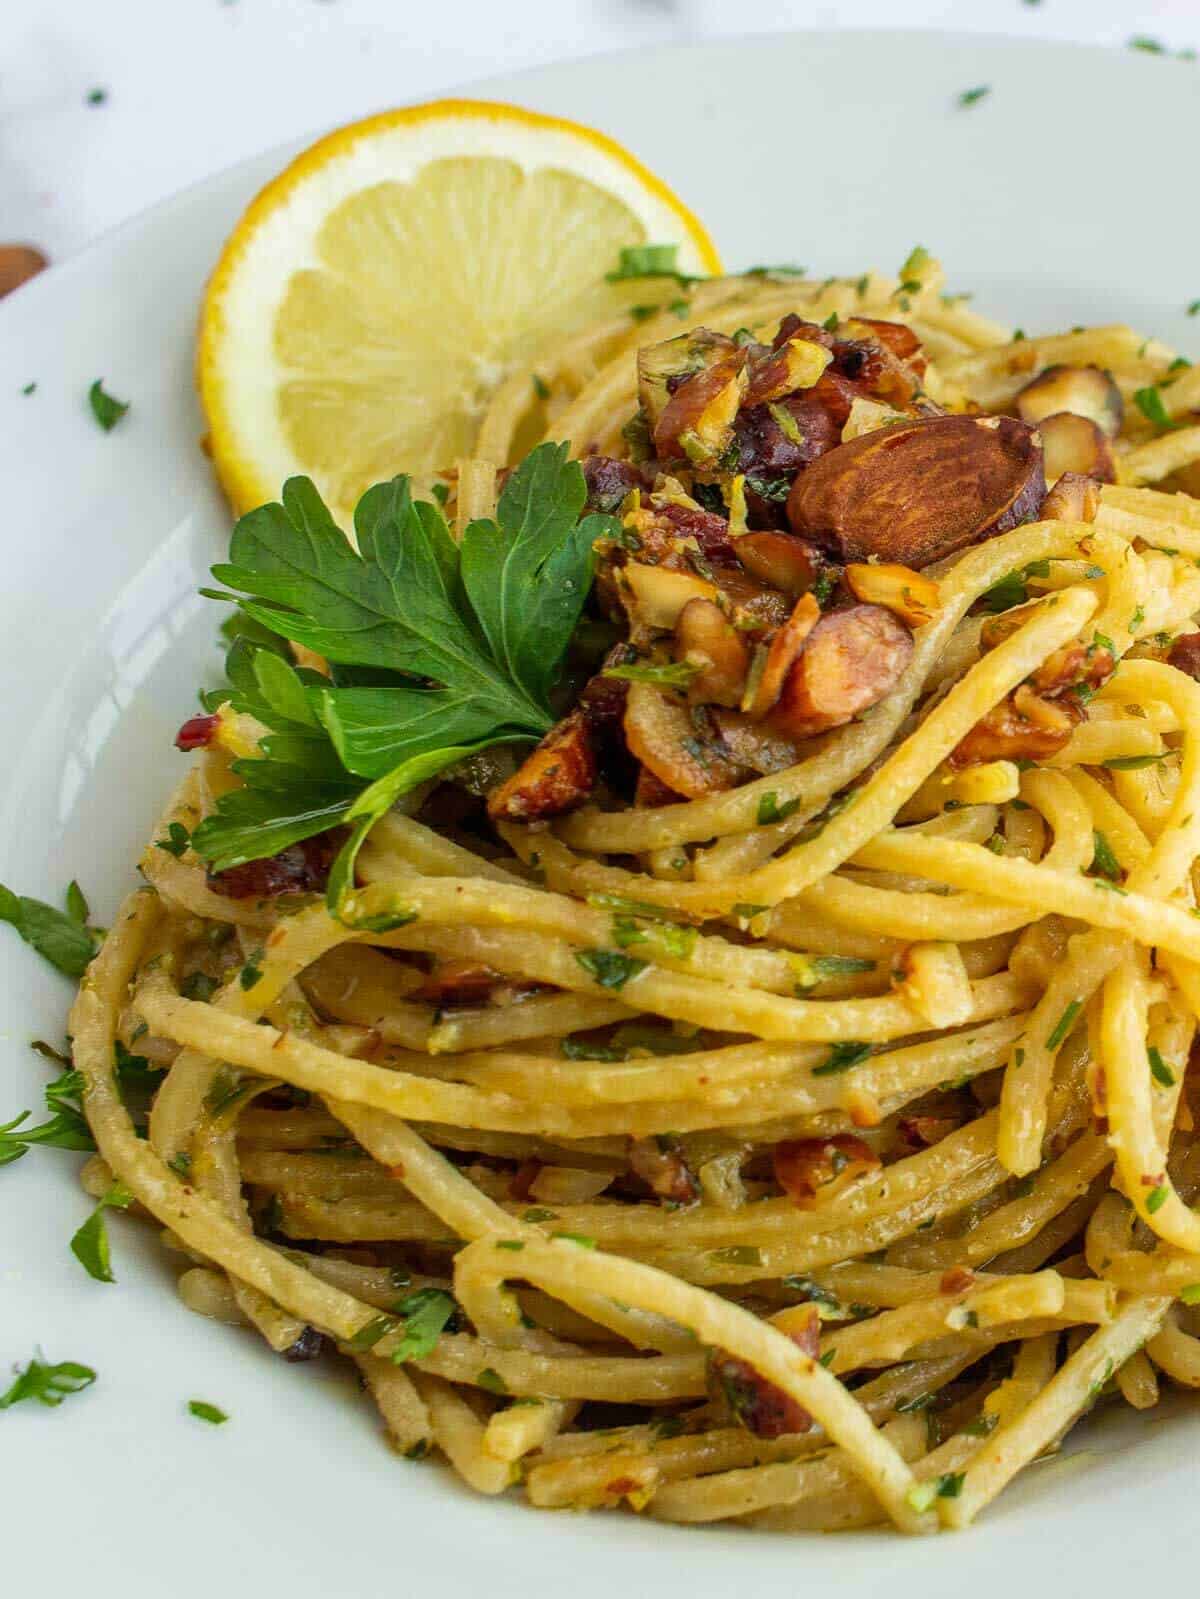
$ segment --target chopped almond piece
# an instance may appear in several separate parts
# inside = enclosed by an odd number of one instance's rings
[[[800,757],[800,746],[796,741],[774,730],[768,721],[755,720],[743,713],[722,708],[714,708],[711,715],[724,748],[735,765],[750,772],[767,775],[783,771],[796,764]]]
[[[683,381],[674,391],[653,430],[653,440],[658,457],[663,460],[684,456],[695,465],[705,465],[719,456],[730,440],[732,427],[745,389],[745,352],[739,350]]]
[[[750,654],[743,636],[734,628],[714,602],[698,598],[690,601],[683,609],[676,624],[673,652],[676,660],[698,666],[699,670],[688,686],[688,697],[691,703],[736,706],[740,702],[750,662]]]
[[[747,407],[772,401],[798,390],[810,388],[816,383],[831,361],[831,351],[819,344],[799,337],[789,339],[765,360],[754,365],[751,371],[743,402]]]
[[[771,714],[773,726],[790,737],[805,738],[849,722],[892,691],[912,657],[912,635],[889,611],[875,605],[857,605],[822,616],[787,676],[781,695]]]
[[[927,361],[918,335],[907,324],[873,318],[855,317],[846,325],[848,332],[857,338],[860,329],[864,329],[893,355],[912,369],[917,378],[923,377],[927,366]]]
[[[494,818],[519,821],[530,821],[559,814],[582,802],[590,792],[596,780],[596,762],[584,712],[577,708],[547,734],[516,772],[488,796],[488,814]]]
[[[997,760],[1045,760],[1064,747],[1082,714],[1069,699],[1062,702],[1040,700],[1025,684],[991,709],[971,730],[948,757],[947,765],[954,769]]]
[[[634,804],[640,808],[650,808],[680,802],[684,797],[664,784],[646,767],[640,765],[637,777]]]
[[[756,664],[757,670],[746,685],[741,709],[752,718],[762,718],[778,701],[789,672],[821,616],[820,608],[812,593],[805,593],[797,602],[788,620],[769,643],[764,654]]]
[[[1046,368],[1016,396],[1016,410],[1023,421],[1036,425],[1057,414],[1068,413],[1093,421],[1110,439],[1118,436],[1123,422],[1124,405],[1120,391],[1111,376],[1094,366],[1053,365]]]
[[[888,404],[863,396],[855,398],[842,430],[842,442],[847,443],[890,424],[905,420],[905,415]]]
[[[714,740],[699,732],[684,700],[647,683],[630,684],[623,727],[628,750],[665,786],[689,799],[735,787],[740,774]]]
[[[1104,684],[1113,673],[1116,663],[1112,652],[1105,646],[1074,641],[1052,653],[1033,675],[1031,684],[1039,696],[1052,699],[1072,690],[1083,689],[1086,697]]]
[[[897,1124],[897,1130],[907,1145],[913,1148],[925,1148],[939,1142],[961,1125],[961,1120],[953,1117],[926,1115],[916,1115],[900,1118]]]
[[[746,357],[730,337],[705,328],[698,328],[653,345],[644,345],[638,351],[636,359],[639,403],[652,428],[656,428],[673,396],[688,379],[720,363]]]
[[[827,564],[821,553],[807,541],[783,532],[763,531],[744,534],[736,540],[735,554],[744,568],[754,577],[789,595],[798,596],[811,590]]]
[[[665,567],[631,562],[620,569],[619,578],[633,625],[654,629],[673,629],[684,607],[693,599],[715,600],[718,590],[715,585],[697,576]]]
[[[882,606],[896,614],[911,627],[919,627],[932,620],[939,604],[939,589],[937,583],[908,567],[893,563],[851,563],[844,569],[846,582],[857,599]]]
[[[1115,483],[1117,478],[1116,461],[1110,440],[1097,423],[1088,418],[1069,412],[1062,412],[1045,418],[1038,424],[1038,432],[1042,442],[1046,480],[1052,482],[1068,472],[1093,478],[1101,482]]]
[[[48,263],[46,256],[33,246],[12,244],[0,246],[0,298],[4,297],[47,267]]]
[[[1178,636],[1173,642],[1167,658],[1169,664],[1200,682],[1200,631]]]
[[[678,1207],[693,1205],[699,1199],[699,1187],[695,1176],[682,1153],[669,1139],[661,1137],[629,1139],[629,1161],[632,1172],[646,1184],[656,1196],[665,1203]]]
[[[1096,518],[1100,505],[1100,485],[1092,478],[1070,471],[1062,473],[1047,495],[1040,512],[1041,519],[1093,523]]]

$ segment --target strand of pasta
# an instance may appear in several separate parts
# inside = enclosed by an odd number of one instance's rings
[[[852,1084],[842,1074],[811,1077],[811,1068],[827,1057],[819,1046],[736,1045],[648,1061],[632,1061],[612,1064],[572,1063],[568,1066],[534,1057],[494,1055],[459,1057],[457,1065],[474,1084],[532,1098],[548,1090],[559,1104],[630,1103],[678,1098],[689,1099],[745,1078],[762,1083],[803,1073],[801,1080],[788,1084],[787,1105],[790,1114],[813,1114],[862,1102],[864,1095],[886,1100],[896,1094],[914,1098],[945,1080],[949,1070],[967,1078],[992,1068],[1011,1039],[1018,1035],[1025,1019],[1019,1014],[962,1032],[873,1056],[856,1067]]]
[[[948,1526],[959,1528],[967,1526],[1022,1468],[1053,1443],[1090,1404],[1116,1368],[1120,1366],[1158,1331],[1170,1301],[1157,1297],[1134,1298],[1116,1317],[1086,1340],[1017,1419],[1000,1427],[985,1441],[966,1471],[957,1497],[939,1500],[938,1510]]]
[[[1200,1284],[1200,1257],[1162,1244],[1148,1252],[1132,1247],[1133,1230],[1138,1214],[1124,1197],[1114,1192],[1103,1197],[1090,1218],[1086,1232],[1086,1252],[1089,1267],[1129,1294],[1178,1296],[1182,1291]]]
[[[944,1336],[946,1332],[978,1327],[985,1329],[1020,1321],[1049,1319],[1069,1323],[1108,1323],[1112,1318],[1117,1295],[1110,1285],[1095,1281],[1067,1282],[1053,1269],[1027,1276],[1011,1276],[954,1294],[944,1294],[882,1312],[871,1318],[826,1333],[822,1343],[828,1369],[838,1375],[903,1359],[910,1351]]]
[[[803,1493],[802,1497],[743,1518],[748,1525],[773,1531],[843,1531],[877,1525],[883,1518],[877,1506],[859,1484],[819,1492],[820,1485],[814,1484],[815,1491]],[[979,1438],[957,1433],[930,1452],[913,1460],[913,1476],[920,1490],[959,1473],[979,1448]]]
[[[907,1502],[913,1476],[898,1453],[877,1430],[864,1410],[834,1377],[780,1333],[745,1310],[638,1263],[583,1248],[567,1239],[527,1244],[518,1262],[489,1239],[481,1239],[463,1249],[455,1260],[455,1292],[469,1314],[480,1299],[500,1291],[507,1276],[515,1274],[553,1293],[576,1294],[580,1288],[619,1297],[625,1303],[658,1313],[692,1331],[702,1344],[723,1349],[744,1360],[805,1408],[852,1460],[855,1472],[870,1486],[899,1527],[908,1532],[928,1531],[930,1521]]]
[[[975,402],[989,410],[1003,410],[1039,369],[1058,364],[1093,364],[1105,369],[1121,369],[1150,377],[1165,370],[1173,356],[1158,340],[1148,340],[1127,325],[1113,325],[1023,340],[968,356],[956,363],[947,363],[947,375],[964,386]]]
[[[1030,1019],[1027,1037],[1016,1051],[1005,1075],[998,1149],[1006,1165],[1020,1175],[1036,1165],[1044,1101],[1055,1049],[1063,1040],[1057,1030],[1069,1004],[1078,1012],[1100,985],[1119,959],[1121,943],[1110,934],[1091,934],[1074,939],[1068,963],[1059,968]],[[1196,811],[1200,804],[1200,759],[1194,734],[1185,743],[1183,771],[1169,821],[1149,851],[1140,830],[1131,821],[1121,833],[1124,849],[1141,857],[1132,865],[1123,894],[1167,895],[1181,882],[1200,844]],[[1170,703],[1181,722],[1200,732],[1200,689],[1171,668],[1147,662],[1124,662],[1119,674],[1125,692]],[[1117,1062],[1118,1116],[1124,1126],[1124,1109],[1136,1086],[1123,1062]],[[1186,924],[1184,913],[1159,906],[1159,916],[1173,915]],[[1155,935],[1143,934],[1145,943],[1168,942]],[[1112,807],[1105,805],[1104,816],[1111,824],[1114,819]],[[1155,919],[1147,915],[1144,924],[1148,928]],[[1083,791],[1094,794],[1097,784]],[[1178,975],[1186,981],[1186,967]]]
[[[244,1233],[214,1202],[179,1180],[147,1142],[139,1139],[117,1092],[112,1067],[116,1012],[159,911],[156,895],[139,891],[124,901],[102,948],[84,978],[70,1016],[75,1064],[85,1080],[83,1104],[100,1152],[141,1204],[187,1244],[316,1326],[348,1340],[370,1320],[369,1307],[322,1284],[279,1252]]]
[[[656,1519],[685,1523],[709,1522],[747,1515],[779,1505],[791,1505],[802,1499],[846,1490],[858,1485],[852,1457],[844,1450],[829,1450],[818,1457],[724,1471],[671,1486],[656,1486],[648,1511]],[[926,1430],[923,1417],[901,1416],[883,1428],[881,1434],[906,1462],[914,1461],[924,1448]]]
[[[1192,1389],[1200,1388],[1200,1340],[1179,1325],[1177,1308],[1173,1307],[1167,1311],[1159,1331],[1147,1341],[1146,1352],[1155,1365],[1175,1382]]]
[[[419,923],[385,936],[392,947],[428,951],[447,958],[477,961],[502,971],[603,999],[617,986],[625,1002],[657,1015],[720,1031],[746,1033],[763,1039],[832,1042],[850,1039],[880,1042],[912,1034],[929,1024],[903,990],[861,998],[818,1000],[800,999],[694,976],[635,958],[632,966],[621,966],[615,984],[606,967],[593,971],[597,950],[580,950],[565,940],[520,931],[458,926],[424,926]],[[1027,991],[1004,972],[972,983],[970,1009],[960,1018],[963,1022],[989,1020],[1021,1005]]]
[[[770,936],[788,935],[787,940],[803,947],[810,916],[823,913],[855,928],[871,929],[905,941],[924,938],[971,940],[1017,929],[1040,916],[1042,907],[1024,907],[1013,911],[970,889],[951,897],[930,893],[889,891],[861,884],[843,874],[832,874],[773,909],[767,926]],[[625,870],[576,857],[566,846],[544,834],[532,836],[515,827],[501,829],[522,855],[536,856],[550,886],[581,895],[602,894],[631,898],[641,893],[646,879]],[[1026,773],[1022,789],[1054,825],[1055,839],[1041,864],[1070,873],[1080,871],[1089,863],[1095,846],[1085,813],[1063,779],[1052,773]],[[906,828],[898,837],[906,839],[911,835]]]
[[[361,875],[372,888],[355,890],[344,902],[341,915],[348,924],[394,915],[405,915],[417,922],[473,927],[522,928],[584,946],[602,947],[613,942],[614,934],[643,908],[622,903],[603,909],[543,889],[496,883],[469,877],[411,878],[398,883],[393,879],[376,877],[368,865]],[[711,934],[699,934],[685,926],[686,939],[675,923],[668,935],[660,931],[661,914],[653,910],[634,931],[639,952],[652,952],[656,966],[728,983],[732,979],[744,986],[791,996],[804,972],[787,952],[764,947],[740,946]]]
[[[542,1234],[527,1223],[515,1221],[404,1123],[394,1118],[346,1101],[329,1100],[330,1108],[372,1155],[397,1175],[412,1194],[461,1238],[468,1240],[498,1234],[508,1239],[541,1238]],[[575,1307],[597,1324],[606,1327],[640,1348],[678,1348],[679,1340],[659,1323],[612,1305],[607,1296]]]
[[[1038,1233],[1055,1216],[1065,1211],[1073,1200],[1086,1193],[1094,1179],[1112,1164],[1112,1156],[1103,1137],[1085,1132],[1038,1174],[1028,1193],[996,1209],[969,1229],[963,1237],[927,1243],[915,1238],[894,1253],[908,1266],[929,1270],[964,1264],[973,1265],[994,1259],[1003,1246],[1012,1249]]]

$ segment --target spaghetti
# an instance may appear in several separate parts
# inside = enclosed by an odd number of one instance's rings
[[[940,267],[921,252],[902,275],[814,283],[754,276],[687,285],[669,311],[590,329],[500,385],[480,423],[477,453],[447,478],[457,536],[491,515],[517,441],[546,433],[585,445],[592,508],[610,516],[586,628],[619,618],[624,634],[592,680],[621,698],[602,727],[588,690],[534,755],[429,773],[359,830],[345,891],[326,902],[302,872],[285,886],[204,860],[195,846],[146,849],[143,888],[128,898],[82,984],[70,1025],[105,1182],[117,1177],[185,1257],[179,1293],[198,1313],[256,1327],[274,1349],[295,1353],[318,1332],[356,1362],[397,1449],[440,1452],[479,1493],[522,1487],[537,1507],[625,1507],[662,1520],[830,1530],[887,1519],[908,1533],[965,1525],[1104,1396],[1153,1405],[1161,1381],[1200,1386],[1200,1162],[1188,1065],[1200,1004],[1200,668],[1200,502],[1186,494],[1200,441],[1190,418],[1200,389],[1167,349],[1120,326],[1019,339],[943,295]],[[154,835],[188,838],[242,782],[264,729],[226,705]],[[143,1139],[123,1103],[111,1066],[118,1043],[162,1070]],[[920,471],[878,489],[881,438],[917,453]],[[578,753],[615,736],[618,754],[563,794]],[[314,695],[332,668],[299,636],[290,655]],[[892,547],[865,549],[879,489]],[[992,506],[1001,445],[1015,479]]]

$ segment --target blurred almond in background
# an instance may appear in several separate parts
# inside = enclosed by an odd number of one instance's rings
[[[43,270],[48,264],[47,257],[34,246],[20,244],[0,245],[0,298],[4,297]]]

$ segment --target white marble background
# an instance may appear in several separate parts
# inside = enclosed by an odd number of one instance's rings
[[[395,104],[448,90],[490,74],[577,56],[666,41],[793,29],[893,27],[944,29],[1076,40],[1122,48],[1141,35],[1173,51],[1200,48],[1200,0],[876,0],[435,0],[0,0],[0,241],[31,243],[58,260],[154,201],[261,148]],[[1130,138],[1153,138],[1152,130],[1130,128]]]

